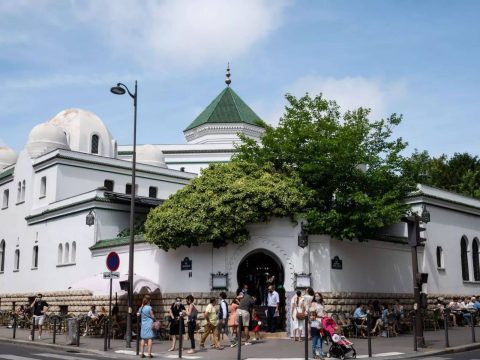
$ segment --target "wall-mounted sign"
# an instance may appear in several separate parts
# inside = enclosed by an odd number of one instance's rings
[[[185,257],[184,260],[181,261],[181,271],[187,271],[192,270],[192,260],[191,260],[187,257]]]
[[[216,274],[211,273],[212,278],[211,283],[212,281],[212,286],[211,291],[218,290],[228,290],[228,274],[219,272]]]
[[[331,269],[336,269],[341,270],[343,267],[342,260],[337,256],[336,256],[332,259],[331,260]]]

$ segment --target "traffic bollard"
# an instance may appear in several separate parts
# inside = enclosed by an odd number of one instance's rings
[[[305,360],[308,360],[308,333],[309,321],[308,316],[305,316],[304,333],[305,352]],[[312,355],[315,356],[315,354]]]
[[[139,353],[140,343],[141,325],[141,313],[139,313],[137,324],[137,331],[136,348],[136,354],[138,357]]]
[[[414,351],[418,351],[417,346],[416,330],[416,316],[414,313],[412,317],[413,327],[413,333],[414,347]]]
[[[16,337],[16,332],[17,322],[17,318],[16,314],[13,314],[13,339],[17,338]]]
[[[241,360],[241,345],[242,341],[243,323],[243,318],[241,313],[239,313],[238,316],[238,321],[237,338],[238,336],[237,343],[237,360]]]
[[[32,316],[32,322],[31,337],[31,341],[34,341],[35,333],[35,316]]]
[[[444,322],[445,340],[445,346],[446,348],[450,347],[449,344],[448,324],[448,322],[449,313],[448,309],[445,309],[444,312]]]
[[[368,348],[368,355],[371,359],[372,355],[372,351],[371,332],[371,316],[369,312],[367,312],[367,330]]]
[[[473,313],[469,313],[471,314],[470,320],[471,328],[472,342],[474,343],[476,342],[475,338],[475,334],[474,319],[474,315]]]
[[[184,321],[183,316],[180,316],[179,319],[179,352],[178,357],[181,358],[182,358],[183,342],[183,335]]]
[[[57,319],[56,315],[53,319],[53,344],[57,343],[56,342],[56,338],[57,324]]]
[[[107,321],[105,321],[103,325],[104,337],[104,351],[107,351],[108,350],[107,345]]]
[[[80,334],[81,328],[80,330],[81,321],[79,320],[77,320],[77,328],[76,341],[77,339],[76,344],[76,346],[79,347],[80,345]]]

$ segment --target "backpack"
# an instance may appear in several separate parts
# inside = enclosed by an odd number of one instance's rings
[[[228,320],[229,311],[229,307],[227,301],[223,299],[222,300],[220,304],[219,315],[219,319],[226,320]],[[226,313],[224,317],[222,303],[225,303],[226,307]]]

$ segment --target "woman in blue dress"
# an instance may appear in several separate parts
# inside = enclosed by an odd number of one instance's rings
[[[153,311],[150,305],[150,295],[145,295],[143,299],[142,304],[136,316],[141,316],[141,327],[140,336],[141,340],[140,347],[141,353],[140,355],[142,359],[146,357],[144,353],[145,342],[147,342],[148,357],[152,359],[152,345],[154,334],[152,329],[152,325],[155,319]]]

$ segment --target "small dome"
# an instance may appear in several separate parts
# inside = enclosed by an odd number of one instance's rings
[[[41,156],[41,155],[56,149],[69,149],[66,136],[62,129],[51,124],[47,123],[43,123],[34,127],[31,131],[29,135],[28,140],[26,147],[28,153],[31,158],[35,158]]]
[[[17,153],[16,155],[15,151],[8,147],[4,146],[0,146],[0,170],[8,166],[9,165],[16,163],[17,157]]]
[[[109,131],[101,119],[93,113],[82,109],[73,108],[64,110],[47,122],[62,129],[66,133],[68,144],[71,150],[80,152],[96,154],[107,157],[115,157],[115,148],[113,139]]]
[[[167,168],[164,158],[163,154],[159,147],[152,145],[143,145],[137,147],[136,151],[137,155],[136,161],[139,163],[156,166],[160,167]]]

